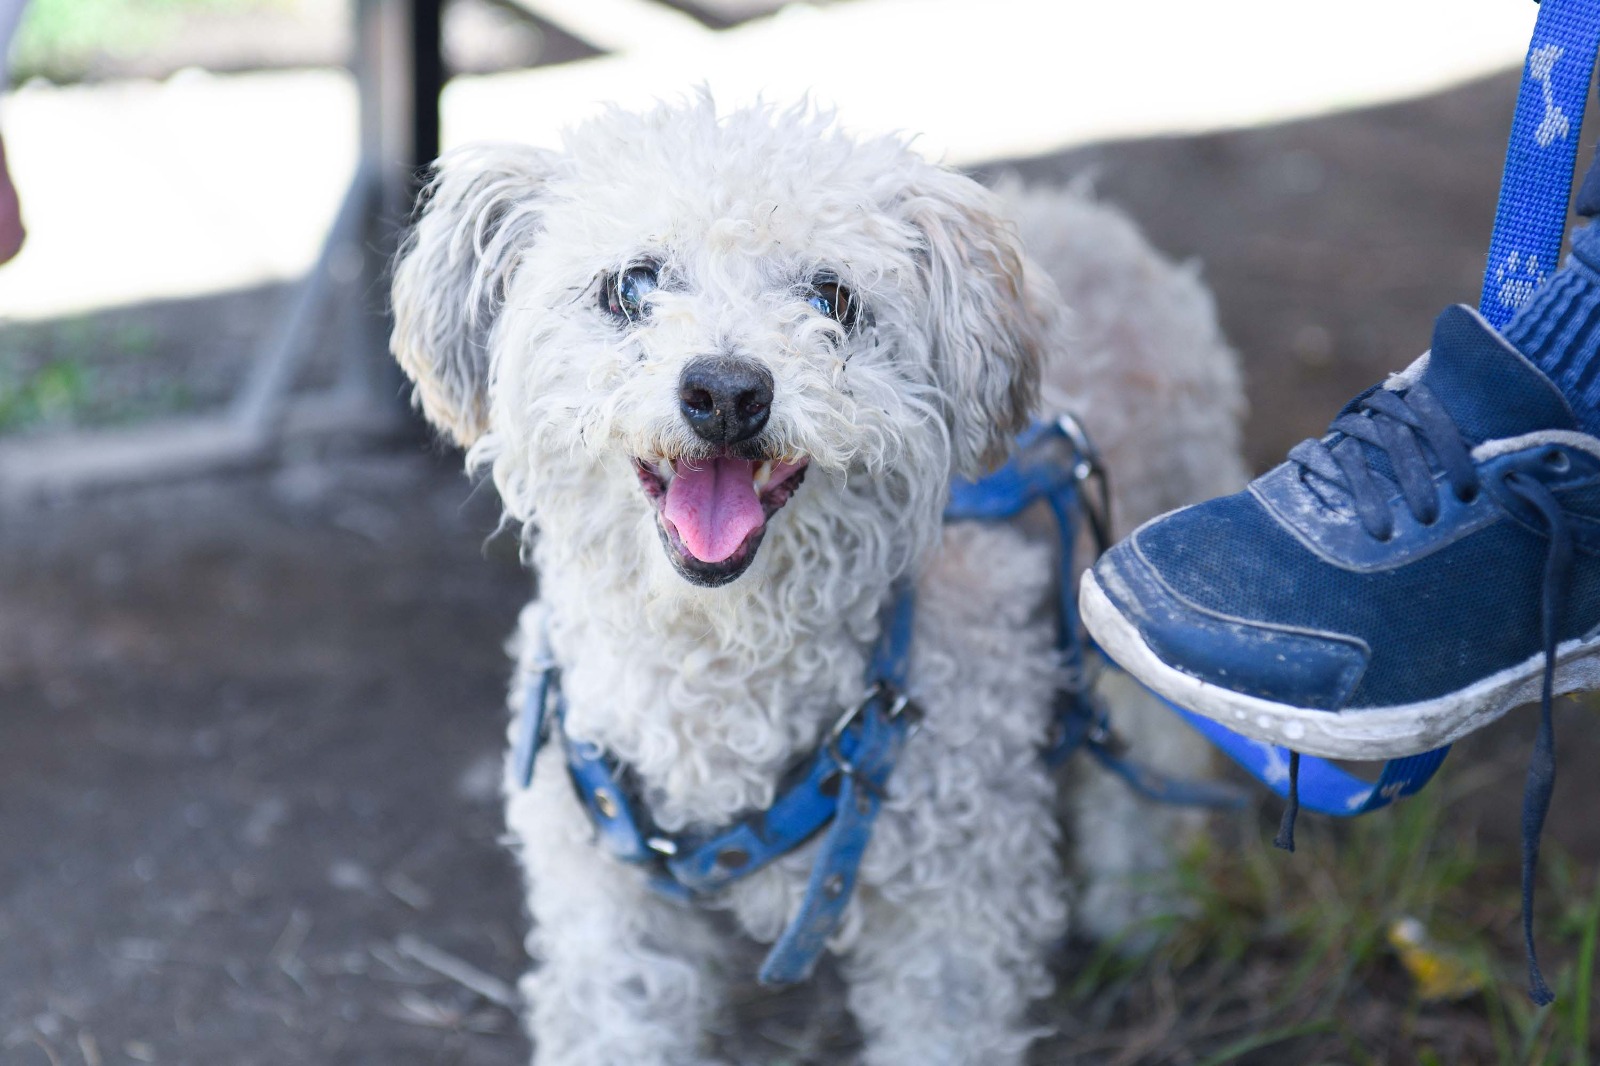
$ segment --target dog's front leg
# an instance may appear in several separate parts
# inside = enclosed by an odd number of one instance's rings
[[[941,823],[937,800],[927,796],[921,809],[886,811],[885,822],[899,815],[900,825],[883,824],[884,860],[900,859],[899,871],[861,894],[860,931],[844,963],[851,1008],[867,1038],[865,1066],[1002,1066],[1019,1063],[1039,1030],[1024,1023],[1027,1005],[1051,989],[1045,954],[1065,929],[1064,883],[1057,859],[1051,793],[1042,765],[1022,768],[1003,792],[980,790],[964,799],[950,791],[946,798],[964,809]],[[870,853],[863,880],[876,872],[877,858]]]
[[[558,750],[543,752],[532,788],[512,798],[508,821],[520,840],[533,923],[527,944],[537,966],[521,983],[530,1006],[529,1025],[538,1066],[701,1066],[712,1061],[705,1050],[705,1022],[718,1003],[715,958],[718,944],[701,915],[662,898],[649,889],[640,870],[616,862],[601,851],[571,790]]]

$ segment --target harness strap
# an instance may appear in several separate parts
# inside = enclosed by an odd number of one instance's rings
[[[649,884],[659,894],[687,903],[714,892],[786,855],[832,823],[818,850],[809,886],[797,911],[760,972],[763,983],[782,984],[805,979],[843,915],[897,756],[921,713],[901,692],[907,676],[914,617],[914,596],[908,584],[900,586],[886,613],[868,674],[874,681],[861,701],[841,715],[811,759],[794,774],[773,805],[711,835],[671,834],[660,831],[631,793],[624,770],[606,751],[591,743],[571,738],[564,729],[565,705],[559,690],[559,674],[547,647],[541,647],[541,663],[526,687],[513,766],[523,788],[531,781],[533,763],[544,736],[551,702],[572,783],[602,845],[618,860],[657,868]]]
[[[864,713],[861,740],[850,762],[851,770],[844,775],[831,825],[822,840],[799,909],[765,959],[757,979],[768,986],[796,983],[809,977],[827,941],[837,927],[852,894],[875,820],[885,798],[888,780],[912,723],[906,713],[894,713],[884,694],[874,698]]]
[[[885,721],[907,734],[919,713],[904,695],[913,629],[915,597],[908,584],[898,588],[885,617],[869,670],[874,681],[860,703],[842,715],[809,761],[783,786],[771,807],[747,816],[725,830],[687,846],[667,860],[666,866],[673,879],[695,893],[713,892],[761,868],[807,841],[845,806],[844,788],[863,766],[883,758],[869,751]],[[892,753],[877,785],[881,792],[893,763]],[[829,845],[825,844],[819,866]]]
[[[565,746],[568,769],[576,791],[587,812],[601,842],[614,857],[630,863],[642,863],[654,861],[662,853],[650,844],[651,839],[667,840],[651,832],[645,818],[638,814],[615,763],[601,748],[589,742],[570,738],[563,727],[560,733]],[[558,720],[564,724],[564,706],[559,709]]]
[[[535,671],[524,691],[523,702],[518,719],[518,730],[513,756],[514,779],[518,788],[527,789],[531,783],[535,761],[545,735],[547,712],[553,695],[558,697],[559,673],[550,650],[547,632],[541,624],[539,653],[534,667]]]
[[[1122,779],[1135,792],[1152,801],[1169,805],[1225,809],[1238,809],[1248,804],[1248,796],[1243,790],[1224,782],[1180,779],[1163,774],[1143,764],[1119,755],[1113,745],[1088,743],[1085,749],[1099,764]]]
[[[1218,808],[1238,808],[1249,800],[1244,791],[1223,782],[1178,780],[1128,758],[1093,693],[1086,644],[1078,614],[1074,563],[1081,521],[1086,523],[1097,555],[1109,546],[1109,485],[1098,456],[1085,430],[1068,414],[1051,421],[1037,421],[1019,436],[1014,457],[998,470],[978,481],[953,482],[945,520],[1006,521],[1042,500],[1048,504],[1057,524],[1059,559],[1057,649],[1067,681],[1058,698],[1054,736],[1042,756],[1049,767],[1056,768],[1081,749],[1141,795],[1160,803]],[[1052,442],[1069,450],[1064,463],[1049,449]]]
[[[739,820],[734,825],[666,860],[671,879],[694,893],[712,893],[760,869],[806,842],[833,817],[846,775],[831,749],[824,745],[805,765],[804,772],[785,787],[781,787],[773,806]],[[847,728],[834,748],[848,761],[856,760],[860,730]]]

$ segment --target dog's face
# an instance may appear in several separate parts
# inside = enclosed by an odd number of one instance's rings
[[[747,572],[767,542],[829,537],[821,512],[863,511],[865,527],[935,523],[950,474],[975,472],[1000,457],[1034,402],[1049,299],[1038,292],[990,194],[968,179],[924,162],[895,140],[853,141],[816,117],[757,108],[719,117],[707,100],[635,116],[614,112],[573,131],[562,154],[513,147],[470,148],[446,157],[396,269],[394,350],[433,423],[495,464],[497,483],[516,517],[545,525],[565,518],[599,539],[618,524],[655,543],[679,576],[696,586],[721,587]]]

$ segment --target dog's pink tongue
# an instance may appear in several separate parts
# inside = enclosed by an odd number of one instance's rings
[[[722,561],[733,555],[749,534],[763,526],[765,516],[753,484],[754,463],[746,460],[720,458],[695,464],[685,461],[675,462],[675,475],[669,486],[662,514],[676,529],[686,548],[699,560],[713,563]]]

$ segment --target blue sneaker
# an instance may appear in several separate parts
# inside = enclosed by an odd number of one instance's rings
[[[1154,519],[1104,555],[1083,581],[1080,600],[1084,624],[1109,656],[1159,694],[1236,732],[1313,755],[1364,760],[1390,759],[1441,747],[1525,702],[1540,698],[1542,711],[1523,798],[1522,921],[1533,1001],[1543,1005],[1553,998],[1538,966],[1533,930],[1534,873],[1556,774],[1551,699],[1564,692],[1600,688],[1600,439],[1579,431],[1573,412],[1557,386],[1473,311],[1457,305],[1437,319],[1431,351],[1402,374],[1352,400],[1321,439],[1297,444],[1285,462],[1238,493]],[[1293,848],[1296,753],[1280,846]]]
[[[1436,323],[1432,351],[1382,387],[1369,389],[1345,408],[1323,439],[1297,444],[1286,461],[1239,493],[1156,518],[1106,554],[1083,580],[1082,618],[1103,651],[1141,681],[1172,701],[1256,739],[1327,757],[1377,761],[1437,748],[1542,695],[1600,687],[1600,440],[1581,432],[1562,393],[1475,312],[1461,306],[1446,309]]]

